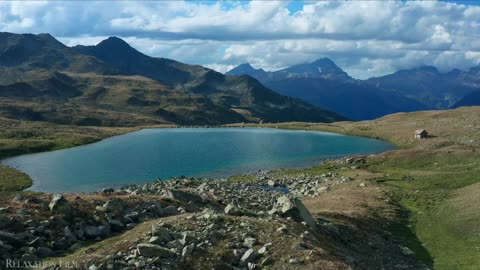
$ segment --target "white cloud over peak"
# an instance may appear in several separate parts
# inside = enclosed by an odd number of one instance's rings
[[[20,33],[50,33],[68,45],[85,44],[95,44],[105,37],[115,35],[123,38],[133,46],[146,54],[174,59],[193,64],[200,64],[222,71],[245,62],[250,62],[253,66],[271,70],[305,62],[310,62],[322,57],[329,57],[353,76],[359,78],[382,75],[399,69],[415,67],[421,65],[433,65],[444,71],[456,68],[466,69],[480,63],[480,7],[433,1],[325,1],[305,3],[302,9],[292,13],[286,1],[213,2],[152,1],[142,2],[113,1],[93,2],[42,1],[22,2],[6,1],[0,3],[0,31]]]

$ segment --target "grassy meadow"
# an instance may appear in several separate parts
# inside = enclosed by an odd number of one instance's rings
[[[357,122],[344,122],[329,124],[290,123],[275,125],[281,128],[330,131],[346,134],[371,137],[383,139],[397,145],[401,149],[367,157],[367,162],[360,167],[376,175],[372,182],[386,188],[393,199],[406,210],[405,219],[399,221],[407,226],[391,226],[393,234],[401,234],[409,240],[409,246],[416,254],[417,258],[434,268],[447,270],[458,269],[480,269],[480,213],[479,209],[480,201],[480,107],[466,107],[455,110],[445,111],[435,111],[395,114],[371,121]],[[426,129],[433,137],[423,140],[413,140],[413,134],[416,129]],[[303,172],[320,173],[324,171],[320,166]]]

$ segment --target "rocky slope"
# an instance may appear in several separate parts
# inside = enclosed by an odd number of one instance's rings
[[[247,122],[312,121],[329,122],[346,119],[338,115],[294,98],[287,97],[277,94],[250,77],[226,76],[204,67],[184,64],[170,59],[150,57],[139,52],[119,38],[111,37],[94,46],[67,47],[48,34],[41,35],[0,33],[0,99],[1,105],[0,116],[23,120],[52,122],[62,124],[108,126],[133,126],[137,125],[171,123],[189,125],[212,125],[237,122]]]
[[[314,206],[322,196],[344,190],[356,193],[369,193],[371,200],[385,201],[385,195],[349,177],[341,176],[334,172],[327,172],[322,175],[301,174],[293,176],[258,173],[241,180],[225,179],[211,180],[187,178],[174,179],[138,186],[127,186],[117,191],[106,189],[99,193],[86,195],[18,195],[3,204],[9,206],[0,208],[0,247],[2,260],[17,259],[23,263],[43,261],[44,268],[53,269],[55,264],[61,268],[67,262],[78,269],[312,269],[425,269],[414,258],[411,251],[389,236],[384,226],[389,218],[382,220],[360,221],[361,217],[351,213],[349,220],[332,213],[318,214],[318,208],[313,216],[301,201]],[[338,166],[357,166],[364,163],[364,158],[359,157],[329,162],[324,165],[333,169]],[[391,205],[380,203],[389,209],[396,209]],[[384,211],[378,207],[368,211]]]

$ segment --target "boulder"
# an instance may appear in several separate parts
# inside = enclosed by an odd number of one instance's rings
[[[40,237],[36,237],[36,238],[29,242],[28,245],[33,247],[37,248],[44,245],[44,240]]]
[[[190,201],[185,208],[186,211],[192,213],[190,212],[194,212],[198,211],[198,207],[196,205],[193,201]]]
[[[25,244],[24,241],[21,236],[16,234],[5,231],[0,231],[0,241],[1,241],[7,244],[11,245],[15,247],[19,247]]]
[[[276,204],[271,212],[278,213],[284,217],[290,217],[294,220],[298,222],[306,222],[309,226],[314,227],[316,226],[316,222],[308,210],[298,198],[290,198],[285,195],[278,198]]]
[[[130,221],[138,221],[139,215],[139,213],[137,212],[132,212],[127,214],[126,213],[125,218],[132,220]]]
[[[72,209],[68,201],[60,194],[55,194],[53,197],[52,201],[49,203],[49,207],[52,213],[59,214],[67,215],[71,214]]]
[[[45,247],[40,247],[35,251],[35,255],[42,258],[46,257],[50,257],[55,255],[55,252],[49,248]]]
[[[158,245],[152,244],[142,243],[137,245],[137,248],[139,255],[150,258],[152,257],[169,258],[174,257],[175,253],[168,249]]]
[[[172,234],[161,224],[156,223],[158,224],[152,224],[152,236],[154,237],[158,237],[157,241],[160,243],[165,243],[174,240],[174,238]]]
[[[178,189],[171,189],[166,191],[165,196],[172,199],[180,201],[189,202],[191,201],[195,203],[201,203],[203,198],[198,195],[190,192],[183,191]]]
[[[224,212],[225,214],[230,215],[242,215],[242,211],[232,204],[229,204],[225,207]]]
[[[183,232],[181,236],[180,242],[184,245],[188,244],[189,243],[194,241],[195,239],[195,237],[193,233],[188,231],[187,232]]]
[[[249,237],[248,237],[244,239],[244,241],[243,245],[249,248],[252,248],[256,243],[257,242],[255,238]]]
[[[194,248],[194,244],[190,244],[190,245],[185,246],[182,251],[182,257],[184,257],[188,256],[193,253]]]
[[[255,260],[257,256],[257,253],[251,248],[244,253],[240,260],[242,263],[246,264]]]
[[[177,208],[175,206],[171,205],[170,206],[163,208],[162,211],[163,215],[169,216],[170,215],[176,215],[178,212]]]
[[[157,202],[155,202],[153,203],[147,207],[147,210],[151,213],[157,216],[160,216],[164,215],[161,204]]]
[[[125,226],[124,225],[121,220],[115,219],[108,219],[108,222],[112,230],[113,231],[118,232],[123,230]]]
[[[85,226],[84,231],[87,238],[92,238],[101,237],[107,234],[108,234],[108,229],[104,226]]]
[[[116,199],[111,199],[113,200],[108,200],[103,206],[103,207],[105,210],[107,212],[115,214],[119,214],[123,211],[124,207],[122,202],[120,200]]]

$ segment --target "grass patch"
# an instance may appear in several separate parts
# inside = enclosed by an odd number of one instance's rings
[[[32,182],[29,176],[23,173],[6,166],[0,164],[0,191],[19,191],[31,186]]]

